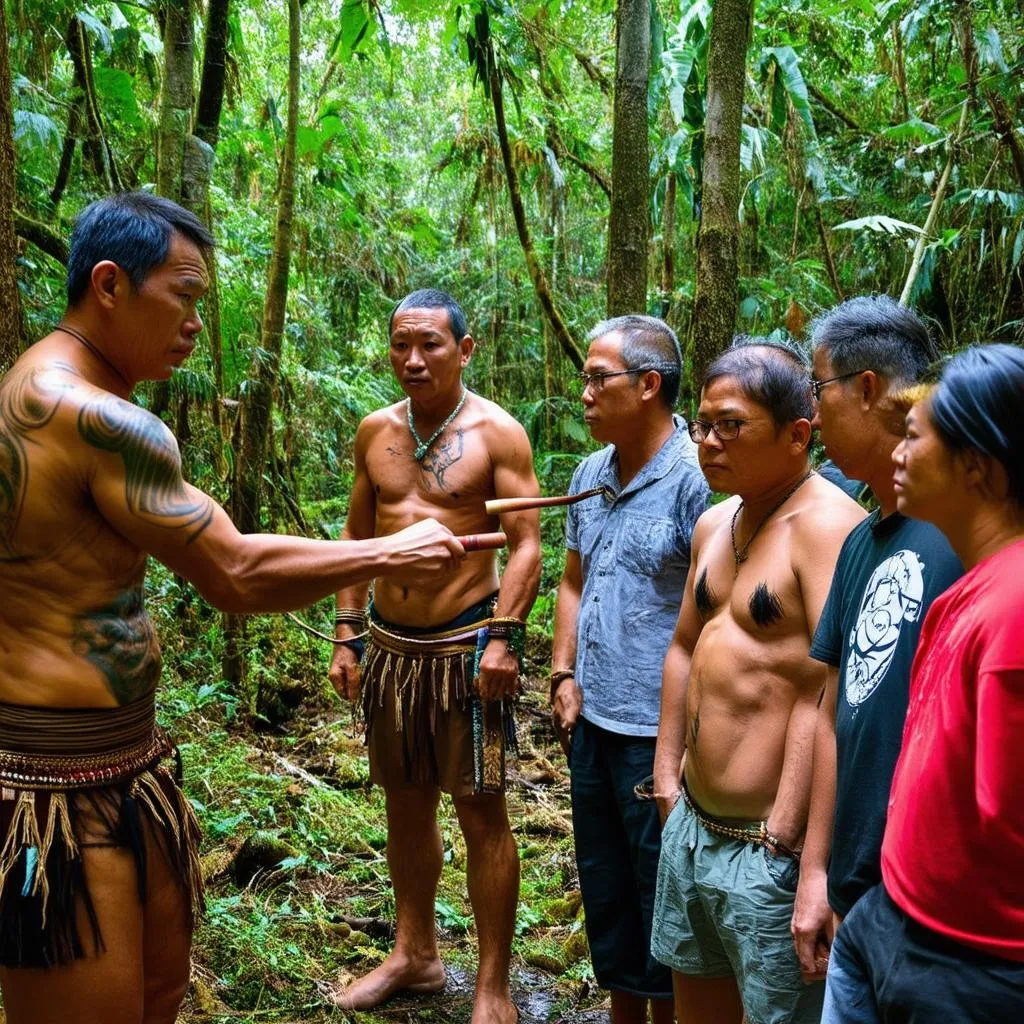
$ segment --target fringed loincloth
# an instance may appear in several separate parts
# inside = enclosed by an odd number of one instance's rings
[[[473,686],[479,655],[487,643],[487,626],[494,599],[489,598],[449,623],[449,628],[420,632],[383,621],[371,610],[369,643],[362,669],[362,701],[374,781],[385,781],[389,766],[373,764],[375,752],[378,758],[389,755],[372,742],[374,730],[388,728],[400,741],[404,782],[416,785],[438,785],[455,795],[465,795],[457,784],[448,784],[450,761],[467,757],[473,780],[468,792],[504,792],[506,751],[517,752],[512,700],[482,702]],[[443,744],[457,749],[439,750],[439,730],[443,722]],[[461,732],[470,738],[467,744],[458,742]]]
[[[136,861],[139,900],[146,900],[147,868],[146,831],[150,832],[189,898],[190,922],[203,910],[202,876],[198,857],[199,827],[193,810],[180,787],[180,760],[174,775],[159,762],[178,751],[156,724],[153,694],[118,709],[54,708],[0,704],[0,967],[50,967],[66,964],[87,955],[77,924],[78,900],[85,909],[96,951],[105,948],[83,869],[82,849],[95,845],[130,848]]]

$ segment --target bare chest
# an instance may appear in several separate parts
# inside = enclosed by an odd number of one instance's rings
[[[771,530],[759,544],[737,560],[727,522],[702,546],[695,569],[694,599],[698,614],[705,626],[726,619],[756,640],[775,640],[806,632],[806,618],[798,578],[794,572],[787,529]]]
[[[371,445],[367,454],[367,471],[374,489],[379,514],[412,503],[442,510],[482,512],[482,503],[494,494],[492,462],[479,430],[453,425],[432,443],[420,459],[415,458],[417,445],[408,430],[390,429],[382,432]]]

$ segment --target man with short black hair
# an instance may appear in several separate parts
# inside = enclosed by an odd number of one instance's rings
[[[811,780],[810,754],[823,670],[809,658],[809,649],[842,541],[864,512],[843,493],[811,472],[808,459],[813,409],[806,366],[794,351],[751,342],[728,350],[713,362],[704,376],[698,417],[688,425],[710,488],[735,496],[710,508],[697,523],[679,620],[665,661],[653,788],[665,821],[652,943],[653,955],[673,969],[678,1020],[738,1024],[743,1017],[757,1024],[812,1024],[821,1012],[823,985],[804,986],[789,932]]]
[[[582,375],[584,418],[592,436],[608,446],[584,459],[572,477],[571,495],[603,486],[609,490],[569,507],[566,562],[556,605],[551,684],[554,723],[569,760],[575,845],[591,957],[598,984],[611,990],[612,1024],[644,1024],[649,1002],[654,1024],[670,1024],[673,1018],[671,973],[650,956],[650,937],[660,839],[657,807],[635,791],[652,772],[659,705],[661,668],[676,620],[689,561],[692,530],[710,497],[683,421],[673,415],[683,362],[674,332],[660,319],[632,314],[605,321],[593,329]]]
[[[425,521],[396,536],[359,542],[329,542],[274,535],[240,535],[222,509],[182,478],[178,444],[160,420],[128,400],[138,381],[166,379],[192,352],[203,325],[196,308],[207,287],[206,253],[214,241],[197,217],[168,200],[144,193],[123,193],[89,205],[76,223],[70,246],[67,310],[59,326],[20,357],[0,383],[0,824],[0,980],[7,1024],[172,1024],[188,984],[193,912],[203,902],[197,821],[176,777],[163,764],[175,747],[155,722],[155,692],[160,676],[160,649],[142,598],[148,554],[189,580],[214,606],[237,613],[278,611],[305,606],[348,583],[398,571],[421,578],[455,569],[465,552],[445,527]]]
[[[932,524],[907,518],[897,510],[893,478],[893,453],[904,436],[904,409],[898,393],[920,379],[935,355],[931,339],[918,314],[881,294],[847,300],[813,322],[815,421],[827,452],[844,473],[866,483],[880,506],[848,535],[839,557],[829,595],[811,647],[811,656],[829,666],[815,740],[813,789],[793,922],[794,941],[806,977],[821,977],[820,962],[827,956],[836,927],[864,893],[881,880],[881,852],[891,781],[903,734],[911,667],[926,614],[932,602],[962,574],[962,567],[943,534]]]
[[[540,574],[539,516],[534,511],[501,516],[510,551],[500,584],[494,550],[470,554],[459,569],[427,580],[397,577],[375,581],[369,612],[369,641],[361,667],[357,642],[337,646],[330,677],[338,692],[354,700],[361,696],[369,749],[370,779],[385,790],[388,830],[387,856],[397,915],[395,948],[383,962],[358,980],[343,979],[332,998],[349,1011],[371,1009],[399,990],[438,991],[446,985],[435,930],[435,899],[444,857],[436,815],[442,791],[450,795],[467,846],[467,878],[480,952],[472,1024],[513,1024],[518,1016],[509,991],[509,971],[518,895],[519,865],[505,800],[504,750],[523,651],[526,618],[536,595]],[[406,399],[371,413],[358,426],[355,450],[355,475],[344,537],[382,537],[427,514],[466,535],[494,529],[498,522],[484,510],[487,499],[538,494],[529,441],[523,427],[497,405],[467,390],[461,377],[475,346],[462,311],[450,294],[426,288],[404,297],[389,318],[389,358]],[[362,582],[337,594],[339,641],[360,633],[368,587]]]

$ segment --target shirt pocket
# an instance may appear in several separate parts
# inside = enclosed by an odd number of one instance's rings
[[[671,569],[674,563],[678,562],[680,555],[676,548],[677,526],[671,519],[633,514],[625,519],[620,530],[618,548],[619,562],[627,571],[646,576],[656,576]]]

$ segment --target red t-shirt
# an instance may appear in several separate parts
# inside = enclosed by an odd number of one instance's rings
[[[912,670],[909,704],[900,756],[894,774],[882,854],[882,874],[888,895],[913,919],[951,939],[1000,957],[1024,962],[1024,541],[1018,541],[982,561],[934,601],[927,615]]]

